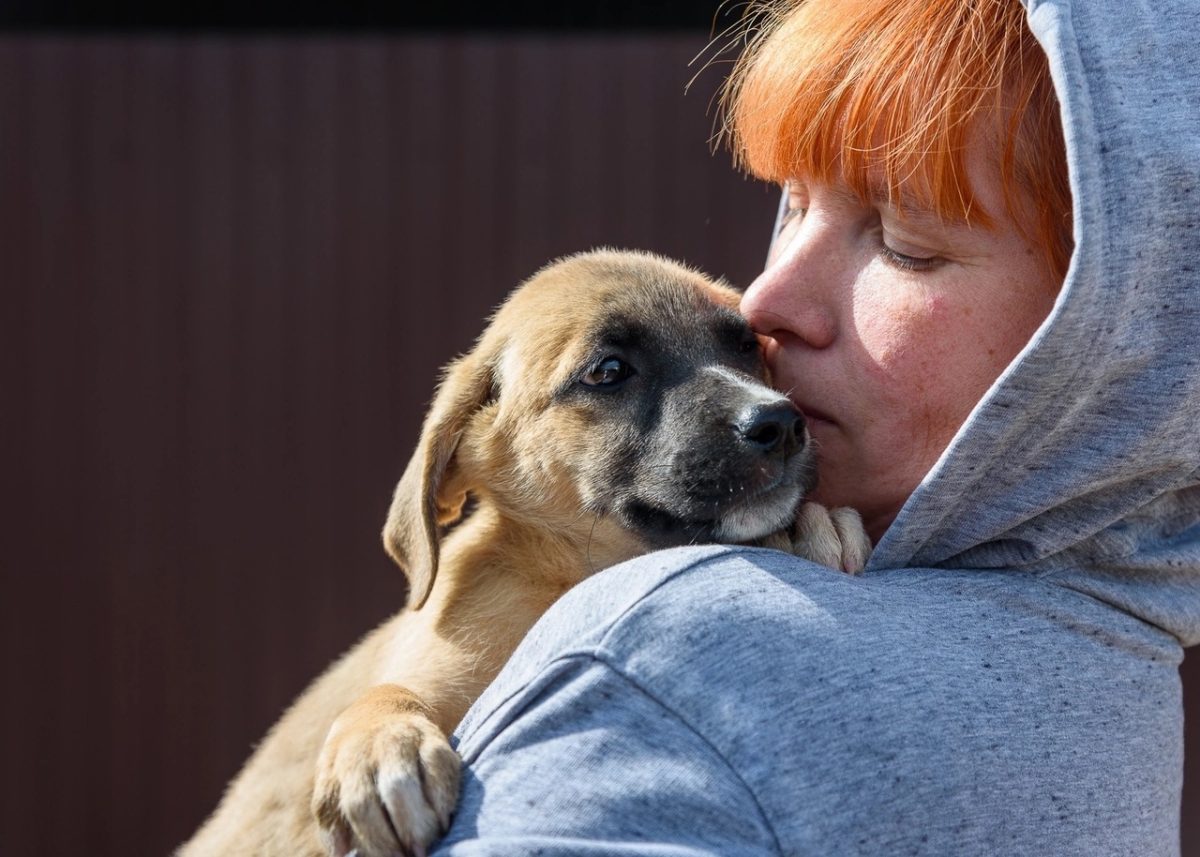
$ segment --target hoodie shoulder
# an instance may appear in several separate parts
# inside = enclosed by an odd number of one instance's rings
[[[528,824],[572,836],[684,836],[677,826],[629,831],[624,806],[656,805],[673,777],[694,777],[678,793],[724,795],[746,807],[757,830],[768,831],[783,853],[900,853],[903,849],[956,854],[965,840],[980,845],[974,853],[1109,853],[1118,839],[1128,853],[1153,853],[1177,830],[1178,792],[1179,756],[1177,640],[1162,631],[1079,591],[1027,574],[927,569],[881,570],[855,578],[773,551],[721,547],[665,551],[612,568],[575,588],[547,613],[458,730],[459,751],[480,782],[466,785],[465,804],[480,809],[451,839],[481,837],[515,812],[537,816]],[[547,791],[589,803],[583,820],[537,817]],[[1062,807],[1063,822],[1014,828],[1010,822],[1086,792],[1103,797]],[[657,766],[650,777],[639,764],[652,756]],[[854,794],[853,822],[843,813]]]

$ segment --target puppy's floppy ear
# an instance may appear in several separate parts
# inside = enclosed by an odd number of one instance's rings
[[[466,498],[466,487],[454,471],[455,452],[471,416],[492,397],[493,375],[488,362],[473,352],[449,364],[424,424],[418,444],[396,488],[383,533],[385,549],[406,574],[409,586],[409,606],[418,610],[427,599],[437,573],[440,543],[439,528],[459,518]]]

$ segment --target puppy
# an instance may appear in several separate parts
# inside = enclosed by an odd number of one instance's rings
[[[507,300],[471,352],[450,364],[426,420],[417,448],[398,484],[383,533],[384,545],[408,578],[408,607],[372,633],[307,690],[266,737],[202,829],[178,852],[186,857],[229,855],[417,854],[446,829],[457,798],[459,761],[446,738],[541,614],[567,589],[600,569],[655,549],[701,542],[752,543],[796,552],[820,563],[853,572],[864,565],[871,547],[856,513],[800,503],[815,480],[815,461],[802,416],[786,398],[769,388],[756,337],[736,311],[739,294],[679,265],[652,255],[601,251],[570,257],[540,271]]]

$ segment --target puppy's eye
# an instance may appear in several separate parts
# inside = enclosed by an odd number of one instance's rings
[[[759,343],[757,337],[752,333],[748,333],[741,341],[739,345],[739,352],[743,354],[749,354],[757,352],[759,348]]]
[[[619,384],[636,373],[633,367],[619,358],[610,356],[602,360],[580,378],[580,382],[586,386],[599,387],[610,387]]]

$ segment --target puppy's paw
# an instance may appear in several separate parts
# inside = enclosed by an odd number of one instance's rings
[[[396,685],[383,685],[373,688],[341,714],[333,724],[319,757],[312,805],[327,851],[335,857],[343,857],[356,850],[359,857],[389,857],[396,854],[424,855],[428,845],[445,832],[457,801],[461,761],[440,729],[430,719],[428,710],[413,694]]]
[[[862,571],[871,554],[872,546],[858,513],[853,509],[846,507],[830,509],[812,502],[806,502],[801,505],[792,534],[793,553],[817,563],[855,575]]]

